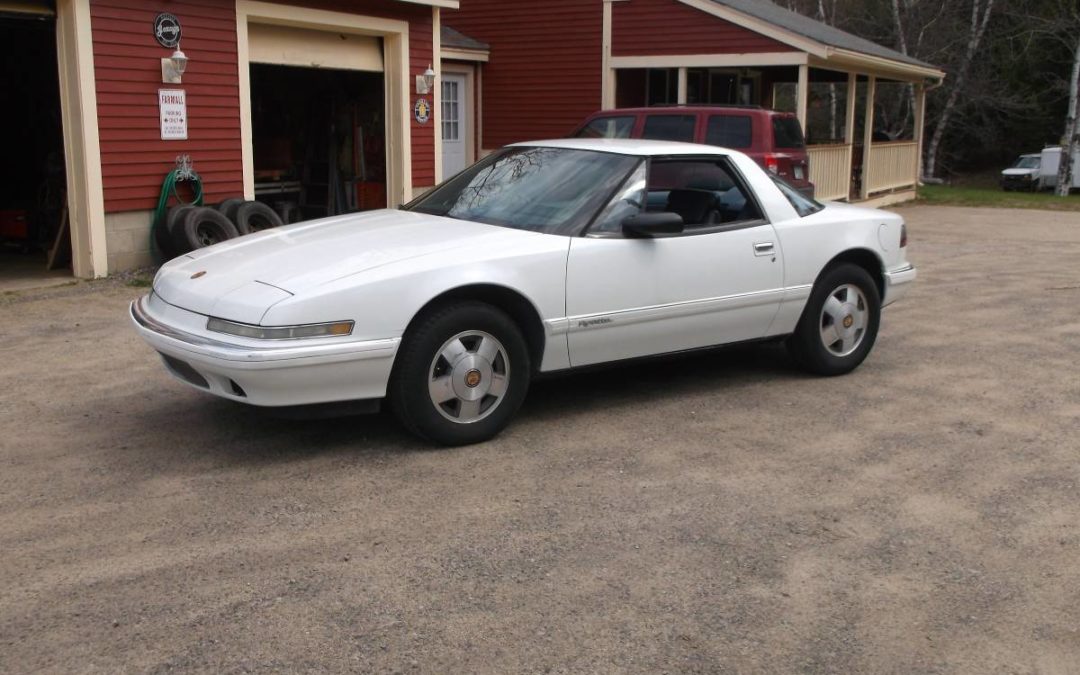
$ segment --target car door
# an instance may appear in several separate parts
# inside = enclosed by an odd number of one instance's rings
[[[594,222],[587,233],[571,242],[567,271],[567,330],[571,364],[577,366],[703,347],[763,337],[776,314],[783,294],[783,262],[773,226],[763,218],[761,207],[725,157],[711,156],[700,158],[653,159],[636,170]],[[683,216],[685,230],[677,235],[640,238],[623,236],[620,225],[625,217],[640,212],[674,211]]]

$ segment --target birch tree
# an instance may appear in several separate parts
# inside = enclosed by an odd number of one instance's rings
[[[932,176],[936,174],[938,153],[952,116],[963,93],[972,67],[982,42],[994,8],[994,0],[971,0],[971,16],[965,49],[954,78],[949,93],[930,138],[924,163],[926,176]]]
[[[1069,98],[1061,158],[1058,171],[1056,194],[1060,196],[1068,196],[1072,180],[1072,159],[1080,144],[1080,136],[1077,123],[1078,89],[1080,85],[1080,39],[1078,37],[1069,84]]]

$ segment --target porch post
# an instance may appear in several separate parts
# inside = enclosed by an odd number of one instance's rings
[[[862,166],[862,176],[860,197],[863,201],[868,198],[870,191],[871,165],[871,153],[874,119],[874,102],[876,90],[876,78],[871,73],[868,77],[865,113],[864,144]]]
[[[916,87],[915,102],[914,133],[917,146],[915,166],[914,186],[917,190],[921,178],[921,174],[923,154],[924,134],[925,115],[926,93],[925,84],[919,83]]]
[[[854,179],[854,166],[855,122],[858,74],[852,71],[848,76],[847,96],[846,100],[844,141],[846,149],[846,157],[845,164],[847,175],[846,179],[848,190],[845,199],[850,202]]]
[[[848,86],[847,93],[844,142],[850,146],[853,146],[855,142],[855,122],[857,91],[857,74],[853,72],[848,75]]]
[[[687,104],[687,97],[688,75],[686,67],[680,67],[678,70],[677,95],[677,104]]]
[[[798,76],[797,103],[797,116],[804,133],[807,133],[808,87],[809,89],[809,67],[806,63],[799,66]]]

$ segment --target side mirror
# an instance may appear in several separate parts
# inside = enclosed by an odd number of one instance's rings
[[[681,215],[671,212],[655,212],[651,213],[641,213],[628,217],[622,221],[622,231],[625,236],[637,238],[651,238],[659,235],[680,233],[684,231],[684,222]]]

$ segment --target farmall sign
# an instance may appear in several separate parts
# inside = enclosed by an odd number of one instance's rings
[[[159,89],[159,104],[161,135],[161,140],[186,140],[188,136],[188,125],[186,105],[186,91],[181,89]]]

